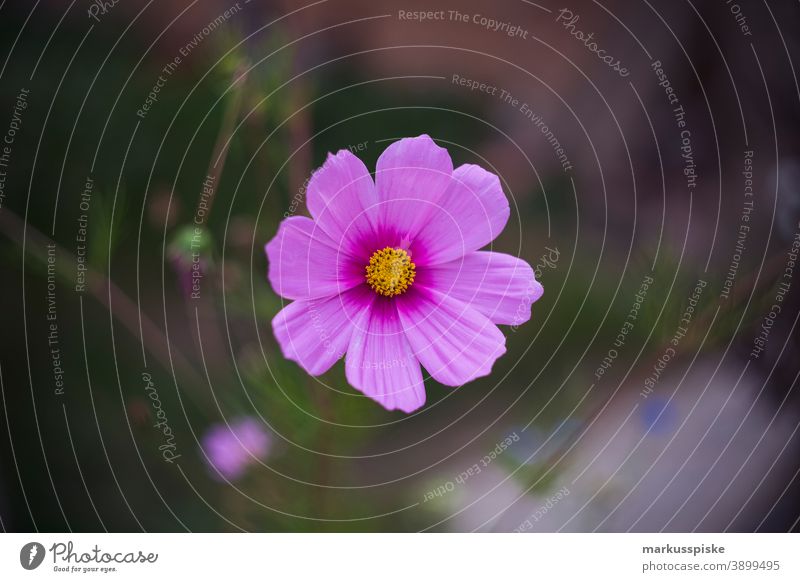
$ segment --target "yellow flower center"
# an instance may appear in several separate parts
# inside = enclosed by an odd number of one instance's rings
[[[366,268],[366,281],[375,292],[388,297],[392,297],[404,293],[413,283],[415,276],[415,265],[411,260],[409,255],[405,250],[388,246],[373,253]]]

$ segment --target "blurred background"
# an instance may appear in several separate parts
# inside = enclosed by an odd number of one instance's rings
[[[797,250],[800,245],[800,91],[797,74],[800,4],[791,1],[623,2],[447,2],[331,0],[306,3],[252,0],[72,2],[0,2],[0,239],[2,326],[0,357],[0,524],[5,531],[781,531],[798,530],[800,447]],[[305,213],[305,182],[329,152],[349,148],[372,169],[380,153],[395,139],[426,133],[449,150],[455,165],[474,162],[500,175],[513,212],[494,249],[520,256],[533,266],[546,291],[528,323],[505,331],[508,350],[489,376],[454,390],[426,380],[428,404],[414,415],[386,411],[347,385],[342,362],[317,379],[282,357],[269,323],[284,303],[268,285],[263,247],[286,216]]]

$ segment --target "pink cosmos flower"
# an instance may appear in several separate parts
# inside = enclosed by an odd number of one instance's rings
[[[346,353],[345,369],[348,383],[388,409],[412,412],[426,403],[421,365],[431,377],[444,385],[459,386],[489,373],[496,359],[505,353],[505,337],[496,324],[518,325],[530,318],[530,305],[544,293],[529,264],[513,256],[478,250],[493,241],[503,229],[510,215],[509,205],[497,176],[469,163],[454,169],[449,155],[426,135],[394,142],[379,156],[374,180],[363,163],[346,149],[330,156],[313,175],[307,187],[307,206],[312,218],[296,216],[283,220],[275,237],[266,246],[269,279],[277,294],[293,301],[273,318],[273,330],[285,357],[299,363],[310,375],[321,375]]]
[[[267,455],[271,447],[271,438],[256,419],[249,417],[245,417],[233,421],[230,425],[224,424],[214,424],[204,435],[202,441],[202,447],[205,457],[213,476],[233,480],[240,478],[244,473],[248,466]]]

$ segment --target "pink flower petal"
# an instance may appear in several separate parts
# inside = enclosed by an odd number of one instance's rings
[[[270,282],[279,295],[296,300],[273,319],[274,333],[286,358],[296,361],[312,375],[323,374],[347,351],[345,369],[349,383],[390,410],[414,411],[425,404],[422,365],[440,383],[457,386],[488,374],[498,357],[505,353],[505,338],[495,324],[520,324],[530,318],[530,305],[543,294],[528,263],[508,255],[476,251],[494,241],[506,224],[511,211],[497,176],[474,165],[463,165],[454,171],[449,154],[426,135],[394,142],[379,156],[374,183],[365,165],[347,150],[330,156],[309,181],[307,204],[314,221],[297,216],[283,221],[275,238],[266,245]],[[406,248],[417,268],[415,283],[405,294],[390,298],[374,294],[365,283],[365,268],[373,252],[386,247]]]
[[[369,235],[374,229],[370,219],[370,214],[377,211],[375,205],[378,201],[372,177],[363,162],[347,150],[341,150],[336,155],[330,154],[322,167],[315,172],[309,182],[307,190],[307,205],[310,213],[319,227],[335,240],[361,238]]]
[[[453,165],[447,150],[436,145],[428,135],[422,135],[418,137],[402,139],[392,144],[382,153],[377,162],[375,179],[378,196],[381,203],[379,211],[381,228],[386,231],[396,233],[400,239],[413,239],[440,202],[452,179]]]
[[[268,277],[275,292],[288,299],[305,299],[335,295],[363,282],[363,267],[339,249],[337,244],[307,217],[289,217],[282,222],[276,235],[265,247],[268,259]]]
[[[346,376],[350,384],[389,410],[399,409],[409,414],[425,404],[425,394],[422,375],[419,363],[413,355],[400,323],[395,302],[377,296],[370,309],[364,311],[356,324],[347,353],[346,362]]]
[[[364,286],[359,286],[334,297],[296,301],[287,306],[277,314],[272,323],[275,336],[285,357],[296,362],[310,374],[314,376],[322,374],[332,367],[334,363],[344,355],[351,338],[354,322],[374,299],[375,295],[372,291]]]
[[[482,376],[488,375],[496,359],[505,353],[505,337],[488,318],[459,300],[447,296],[435,290],[416,287],[397,301],[397,308],[403,328],[414,353],[429,374],[443,385],[458,386]]]
[[[519,325],[529,320],[531,313],[531,305],[543,295],[543,288],[535,278],[533,270],[527,262],[507,254],[481,251],[469,253],[462,258],[448,263],[426,267],[418,271],[417,284],[435,289],[449,296],[465,302],[497,324]]]
[[[218,423],[209,428],[202,439],[203,456],[212,470],[212,475],[216,478],[222,480],[237,479],[243,475],[248,466],[267,455],[271,447],[271,439],[259,422],[249,416],[235,420],[230,424]]]
[[[508,220],[510,213],[509,203],[503,191],[498,177],[476,165],[466,164],[456,169],[453,174],[453,180],[432,214],[415,239],[412,248],[417,257],[418,264],[436,264],[451,261],[490,243],[502,232]]]

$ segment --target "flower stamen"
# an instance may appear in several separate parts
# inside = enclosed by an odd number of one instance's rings
[[[410,256],[404,249],[387,247],[374,252],[366,268],[366,280],[370,287],[377,293],[387,297],[392,297],[404,293],[413,283],[415,276],[415,265],[411,260]]]

